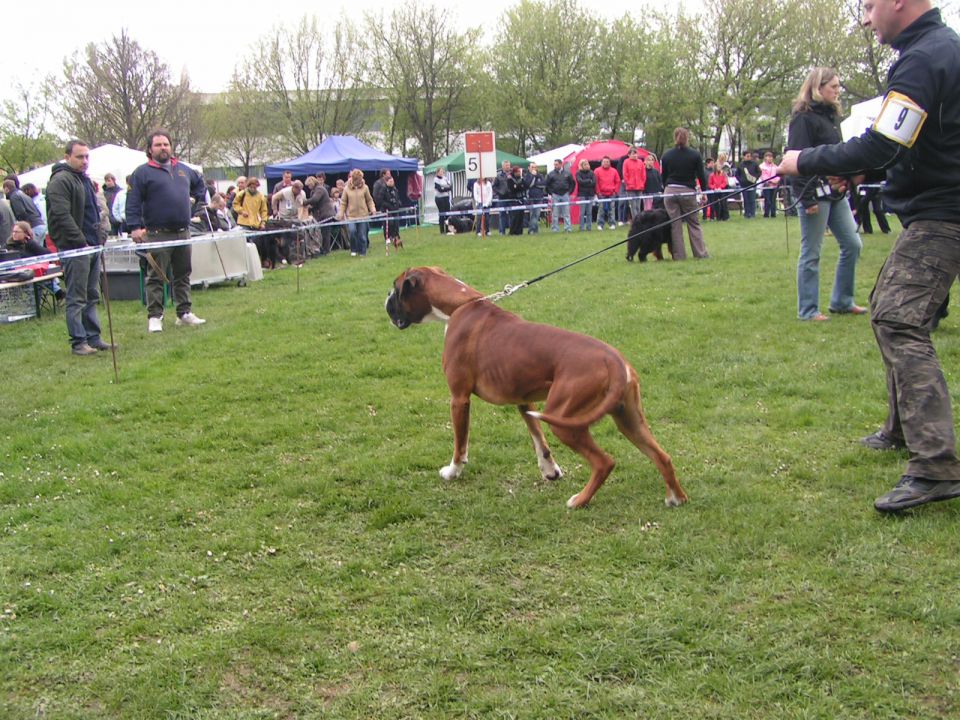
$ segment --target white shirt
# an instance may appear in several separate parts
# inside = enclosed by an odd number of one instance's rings
[[[474,205],[477,206],[489,207],[492,205],[493,193],[492,183],[485,181],[475,181],[473,188]],[[482,201],[481,198],[481,192],[482,194]]]

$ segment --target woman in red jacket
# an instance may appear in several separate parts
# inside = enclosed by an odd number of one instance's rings
[[[708,187],[711,192],[709,202],[717,201],[716,203],[708,206],[708,218],[713,220],[724,221],[729,219],[729,213],[727,201],[728,177],[718,162],[714,168],[714,172],[709,176],[708,183]],[[722,193],[716,191],[723,191]]]

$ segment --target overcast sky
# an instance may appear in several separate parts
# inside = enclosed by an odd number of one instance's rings
[[[20,38],[23,42],[10,42],[0,61],[0,98],[10,97],[10,87],[17,81],[40,80],[49,73],[60,74],[63,59],[91,42],[99,43],[126,28],[142,46],[155,52],[170,68],[175,79],[186,68],[194,88],[206,93],[224,90],[243,52],[268,30],[277,25],[296,25],[302,14],[312,14],[334,23],[347,8],[358,23],[363,12],[390,11],[396,2],[380,0],[328,0],[306,4],[306,10],[301,12],[302,3],[240,0],[184,2],[176,0],[151,4],[137,0],[32,0],[4,0],[0,17],[7,39]],[[515,4],[516,0],[441,0],[443,6],[467,26],[476,25],[495,25],[503,10]],[[644,0],[608,0],[580,3],[603,18],[614,19],[626,13],[642,15]],[[669,7],[682,6],[692,11],[700,8],[702,0],[676,0]]]

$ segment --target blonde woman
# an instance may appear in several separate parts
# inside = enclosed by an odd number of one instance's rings
[[[347,220],[351,246],[351,256],[366,256],[369,244],[368,236],[369,230],[369,217],[377,211],[370,192],[364,181],[363,172],[358,169],[353,169],[350,174],[349,179],[342,192],[338,217],[340,221]]]
[[[790,179],[794,196],[799,197],[803,210],[799,213],[801,230],[801,244],[797,273],[798,301],[798,316],[800,320],[823,321],[829,319],[819,309],[819,270],[821,250],[826,228],[830,228],[839,245],[839,255],[829,307],[830,312],[860,315],[866,313],[866,309],[854,303],[855,270],[862,244],[845,192],[834,192],[825,176],[795,177]],[[818,66],[809,72],[794,103],[788,134],[788,148],[795,150],[842,142],[840,127],[840,82],[835,70]]]
[[[587,160],[582,158],[579,163],[576,175],[578,202],[580,208],[579,231],[592,231],[592,216],[596,193],[596,177]]]

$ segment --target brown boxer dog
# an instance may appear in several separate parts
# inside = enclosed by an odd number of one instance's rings
[[[397,278],[384,306],[394,325],[401,330],[415,324],[435,320],[447,323],[442,364],[451,393],[451,411],[454,434],[454,451],[451,463],[440,470],[441,477],[449,481],[460,475],[467,461],[470,399],[473,394],[491,403],[517,405],[531,435],[543,480],[555,480],[563,474],[554,460],[538,421],[547,422],[558,439],[587,460],[591,467],[591,477],[583,489],[566,502],[571,509],[586,506],[613,469],[614,460],[597,446],[588,429],[609,413],[622,433],[654,462],[666,482],[666,506],[678,506],[688,499],[677,479],[670,456],[656,442],[644,417],[637,373],[616,349],[594,338],[550,326],[528,322],[486,300],[482,294],[434,266],[408,269]],[[545,400],[544,412],[535,412],[532,403]]]

